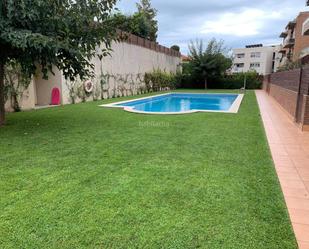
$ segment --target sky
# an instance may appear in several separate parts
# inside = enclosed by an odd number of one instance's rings
[[[179,45],[183,54],[188,54],[188,45],[191,40],[202,39],[206,42],[212,38],[223,39],[227,48],[236,48],[243,47],[250,44],[260,44],[269,45],[280,44],[281,40],[279,36],[289,21],[294,19],[300,11],[309,11],[309,7],[305,7],[305,0],[228,0],[224,1],[216,0],[152,0],[152,4],[158,11],[157,19],[159,24],[158,41],[161,45],[169,47],[175,44]],[[124,14],[131,14],[136,10],[135,3],[139,0],[119,0],[117,6]]]

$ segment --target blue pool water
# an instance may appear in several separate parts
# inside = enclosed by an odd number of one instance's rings
[[[115,104],[114,106],[119,107],[130,107],[134,111],[142,112],[171,113],[183,112],[196,111],[229,111],[232,105],[238,96],[238,94],[200,94],[178,93],[165,94],[167,95],[155,96],[150,98]]]

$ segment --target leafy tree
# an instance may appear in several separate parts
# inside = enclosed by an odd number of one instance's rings
[[[139,4],[138,2],[137,5],[138,12],[140,15],[144,15],[149,24],[149,28],[150,26],[148,37],[145,37],[148,39],[152,41],[156,41],[157,40],[158,24],[157,20],[155,19],[157,14],[157,10],[151,6],[151,1],[149,0],[141,0]]]
[[[158,27],[157,21],[155,19],[157,12],[154,8],[152,8],[149,0],[142,0],[141,3],[137,3],[137,9],[139,10],[132,15],[125,15],[119,12],[113,15],[111,19],[117,24],[117,27],[123,31],[127,32],[152,41],[156,41],[157,37]]]
[[[150,35],[152,29],[151,24],[145,15],[145,14],[137,12],[131,18],[130,29],[131,33],[143,38],[150,40],[151,40]]]
[[[63,72],[64,76],[72,80],[79,76],[81,79],[91,76],[94,66],[90,61],[96,52],[96,48],[104,43],[105,47],[99,57],[107,55],[109,51],[112,39],[115,39],[115,26],[109,16],[117,0],[63,0],[59,1],[51,0],[1,0],[0,5],[0,125],[3,125],[5,120],[4,107],[4,83],[5,67],[11,60],[15,60],[21,67],[23,72],[29,76],[33,75],[36,69],[36,65],[40,65],[40,69],[46,79],[48,71],[52,71],[52,65],[54,65]]]
[[[205,88],[207,88],[208,82],[209,79],[213,79],[219,77],[224,74],[226,70],[230,68],[232,64],[232,60],[226,56],[227,49],[224,46],[224,42],[219,40],[219,43],[216,39],[212,39],[208,44],[206,48],[202,40],[197,40],[189,44],[189,50],[190,54],[189,55],[191,59],[188,65],[188,69],[194,77],[196,79],[202,79],[204,82]]]
[[[110,18],[120,30],[131,33],[133,33],[131,28],[133,20],[131,19],[133,19],[131,15],[126,15],[120,12],[116,12],[118,13],[113,14]]]
[[[180,47],[178,45],[174,45],[170,48],[176,51],[180,52]]]

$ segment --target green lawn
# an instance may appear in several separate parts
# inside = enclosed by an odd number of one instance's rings
[[[238,114],[202,113],[182,115],[143,115],[126,112],[122,110],[97,107],[100,104],[118,100],[101,101],[8,115],[8,125],[0,130],[0,248],[143,248],[199,248],[220,249],[224,248],[274,249],[297,248],[264,133],[254,92],[248,92]]]

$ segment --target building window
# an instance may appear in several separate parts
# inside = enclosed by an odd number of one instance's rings
[[[244,67],[244,63],[238,63],[234,65],[236,66],[234,67],[239,68],[243,68]]]
[[[243,53],[239,53],[241,54],[236,54],[236,57],[239,58],[244,58],[245,56],[245,54]]]
[[[260,63],[250,63],[250,68],[259,68],[260,67]]]
[[[261,52],[252,52],[250,56],[252,58],[260,58],[261,56]]]
[[[275,61],[273,61],[272,64],[272,72],[275,72]]]

